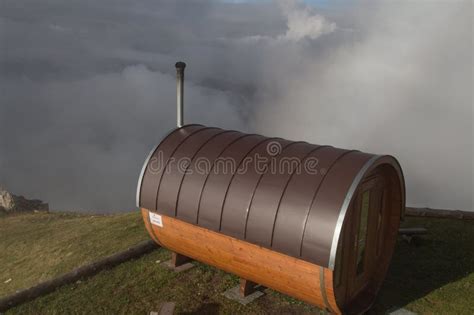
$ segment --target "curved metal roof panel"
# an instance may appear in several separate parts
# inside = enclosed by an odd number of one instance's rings
[[[226,130],[198,125],[186,125],[169,133],[152,153],[144,165],[137,189],[137,204],[146,209],[169,216],[301,259],[326,267],[333,268],[335,251],[348,205],[357,186],[365,174],[379,163],[389,163],[401,174],[400,167],[393,157],[376,155],[324,146]]]

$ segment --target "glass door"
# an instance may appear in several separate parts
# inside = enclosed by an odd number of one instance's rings
[[[367,286],[370,280],[371,271],[375,266],[375,256],[377,237],[377,222],[379,211],[377,205],[380,205],[377,201],[380,189],[376,189],[378,178],[374,176],[367,179],[360,185],[354,205],[353,210],[351,236],[351,248],[350,252],[352,257],[349,258],[349,275],[348,298],[352,299]]]

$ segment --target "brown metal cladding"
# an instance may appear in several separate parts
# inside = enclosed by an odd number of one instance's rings
[[[138,194],[140,207],[215,231],[301,259],[323,266],[328,267],[334,240],[343,205],[355,181],[370,160],[379,160],[377,156],[360,152],[285,140],[196,125],[187,125],[172,132],[161,142],[146,166]],[[382,161],[390,164],[401,174],[396,159],[381,157]],[[152,160],[160,154],[163,166],[156,172]],[[270,146],[276,146],[277,152],[271,150]]]
[[[248,154],[257,146],[266,141],[265,137],[257,135],[247,135],[231,145],[221,154],[221,161],[224,161],[222,167],[214,168],[208,177],[203,188],[200,200],[198,206],[198,225],[216,231],[220,230],[222,211],[229,187],[237,169]],[[227,165],[225,161],[230,161],[231,165]]]
[[[156,197],[159,185],[167,162],[181,142],[194,133],[206,127],[199,125],[187,125],[170,133],[161,141],[148,162],[141,184],[140,199],[140,205],[148,209],[156,209]]]
[[[269,138],[258,146],[248,154],[246,162],[241,164],[231,182],[224,202],[222,213],[222,218],[220,231],[227,235],[241,239],[245,239],[246,229],[249,210],[257,186],[263,173],[265,173],[271,160],[271,156],[267,149],[269,145],[276,143],[284,150],[289,145],[293,143],[286,140],[274,138]]]
[[[326,146],[318,148],[310,153],[303,163],[311,164],[310,161],[317,163],[316,168],[316,175],[304,169],[300,174],[296,174],[292,177],[282,198],[276,219],[272,247],[274,249],[294,257],[300,257],[304,230],[312,203],[327,172],[337,160],[341,156],[349,151]]]
[[[176,217],[187,222],[197,223],[197,219],[199,206],[199,202],[204,185],[207,178],[212,170],[212,167],[216,161],[225,149],[246,135],[242,133],[234,131],[222,133],[212,139],[203,146],[196,155],[188,169],[188,174],[183,179],[178,197],[177,207],[176,205],[177,213]]]
[[[329,257],[328,253],[330,252],[335,228],[335,224],[327,224],[327,222],[337,222],[340,210],[353,180],[359,171],[364,165],[373,155],[352,151],[342,156],[331,168],[326,175],[311,207],[304,232],[301,257],[306,260],[315,262],[320,265],[328,265],[329,261]]]
[[[309,152],[318,147],[304,142],[294,142],[289,145],[278,155],[271,160],[268,171],[261,176],[253,197],[249,211],[246,230],[246,240],[253,243],[266,247],[270,247],[272,243],[273,229],[276,216],[282,195],[290,178],[298,169],[301,164],[301,159]],[[262,225],[260,222],[267,222],[272,224]]]
[[[188,166],[201,147],[218,135],[227,131],[217,128],[204,128],[193,134],[184,140],[175,151],[173,155],[173,163],[169,163],[165,172],[162,178],[162,183],[160,184],[156,198],[157,202],[157,209],[160,209],[160,213],[173,217],[176,216],[176,205],[180,187]]]

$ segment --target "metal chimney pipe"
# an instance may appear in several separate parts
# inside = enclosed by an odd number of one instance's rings
[[[184,70],[186,66],[187,65],[183,62],[179,61],[175,65],[177,72],[177,127],[179,128],[183,126],[183,110],[184,88]]]

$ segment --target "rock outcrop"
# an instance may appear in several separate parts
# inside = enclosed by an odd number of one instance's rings
[[[48,211],[49,211],[49,205],[46,203],[44,203],[40,200],[29,200],[22,196],[17,196],[12,194],[4,189],[0,185],[0,212],[5,212],[9,213],[16,212]]]

